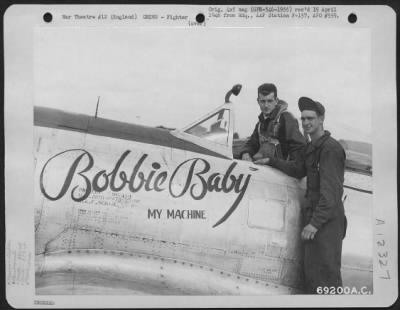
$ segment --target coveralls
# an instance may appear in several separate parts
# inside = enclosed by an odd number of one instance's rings
[[[271,159],[270,164],[289,175],[300,179],[307,175],[307,188],[302,212],[305,226],[309,223],[318,229],[313,239],[304,241],[304,268],[305,292],[311,294],[316,294],[318,287],[342,286],[341,270],[342,240],[344,238],[347,224],[342,200],[345,162],[345,152],[340,143],[331,137],[329,132],[325,131],[324,135],[314,142],[308,144],[294,161],[287,161],[276,159]]]

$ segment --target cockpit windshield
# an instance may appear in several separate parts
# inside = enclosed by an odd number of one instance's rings
[[[222,109],[210,115],[189,127],[184,132],[195,136],[222,144],[229,145],[229,135],[230,113],[230,109]]]

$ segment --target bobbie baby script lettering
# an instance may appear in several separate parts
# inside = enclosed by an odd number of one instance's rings
[[[233,173],[237,163],[233,161],[224,173],[215,172],[211,173],[211,164],[203,158],[192,158],[184,161],[178,165],[170,175],[168,170],[164,170],[161,164],[155,161],[151,163],[151,168],[144,169],[144,164],[149,154],[143,154],[134,165],[129,173],[120,167],[131,151],[127,150],[121,155],[110,172],[102,168],[94,174],[90,173],[95,164],[92,154],[83,149],[69,149],[53,156],[44,164],[40,176],[40,189],[43,195],[51,201],[59,200],[73,187],[70,192],[72,200],[79,202],[83,201],[90,195],[92,191],[101,192],[108,190],[115,192],[120,191],[126,187],[133,193],[144,190],[158,192],[168,189],[170,195],[175,198],[180,198],[188,194],[193,200],[201,200],[210,192],[234,193],[238,194],[234,202],[223,216],[212,227],[216,227],[228,219],[238,206],[244,195],[248,186],[251,176],[242,174],[237,175]],[[70,158],[74,154],[72,162],[57,194],[48,193],[45,184],[46,169],[50,169],[49,164],[61,160],[65,160],[66,155]],[[178,173],[184,181],[184,186],[174,187]],[[74,183],[78,177],[84,182],[83,189]]]

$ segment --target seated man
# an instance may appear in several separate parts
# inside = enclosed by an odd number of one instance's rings
[[[242,149],[239,156],[244,160],[252,161],[267,157],[271,158],[290,159],[295,159],[297,152],[307,143],[304,137],[300,132],[298,123],[294,116],[287,110],[287,103],[277,98],[277,87],[273,84],[262,84],[258,89],[258,96],[257,101],[259,105],[261,112],[259,119],[251,136]]]

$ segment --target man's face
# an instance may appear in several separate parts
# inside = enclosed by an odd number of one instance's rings
[[[258,96],[257,101],[259,105],[260,109],[263,113],[268,114],[272,112],[278,102],[278,100],[276,97],[274,92],[271,93],[267,95],[264,95],[260,93],[258,93]]]
[[[320,116],[314,111],[309,110],[305,110],[301,112],[301,120],[304,133],[312,135],[320,129],[322,129],[324,118],[323,116]]]

